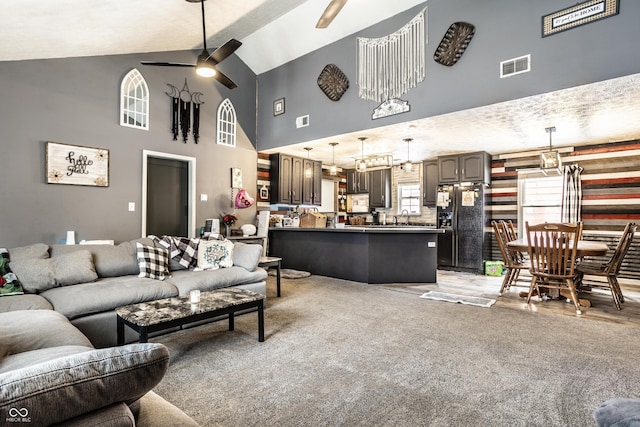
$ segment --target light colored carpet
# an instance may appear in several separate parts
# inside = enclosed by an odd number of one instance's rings
[[[487,308],[491,307],[495,303],[494,299],[472,296],[461,295],[449,293],[434,291],[429,291],[419,296],[422,298],[440,301],[465,304],[475,306]]]
[[[496,304],[488,310],[461,304],[450,304],[418,298],[419,294],[314,275],[305,279],[283,280],[283,298],[275,298],[275,278],[268,279],[269,300],[265,315],[265,343],[257,341],[257,315],[253,313],[236,318],[235,331],[228,331],[225,321],[189,329],[150,339],[168,346],[172,358],[168,372],[155,391],[191,415],[203,426],[586,426],[595,425],[591,415],[601,402],[613,397],[636,397],[640,395],[639,328],[600,321],[588,317],[563,316],[506,308]]]

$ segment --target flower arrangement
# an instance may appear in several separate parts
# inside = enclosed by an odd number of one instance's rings
[[[228,226],[232,226],[237,220],[237,218],[235,215],[231,214],[226,214],[222,215],[222,220],[224,224]]]

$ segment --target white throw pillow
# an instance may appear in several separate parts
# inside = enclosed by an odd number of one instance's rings
[[[198,269],[203,270],[213,270],[221,268],[231,267],[233,264],[233,251],[234,243],[228,240],[224,240],[220,241],[201,241],[198,247]]]

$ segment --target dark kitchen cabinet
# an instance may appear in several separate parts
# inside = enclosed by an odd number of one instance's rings
[[[490,155],[485,152],[479,152],[475,153],[468,153],[452,156],[443,156],[438,158],[438,180],[440,184],[454,184],[462,182],[468,182],[486,184],[490,184]]]
[[[437,187],[439,183],[438,164],[438,160],[436,159],[423,161],[423,179],[422,188],[423,192],[422,205],[429,207],[435,207],[437,200]]]
[[[369,207],[376,208],[391,208],[391,169],[381,169],[368,172],[369,174]]]
[[[298,204],[302,204],[303,166],[303,159],[288,155],[277,153],[270,155],[271,166],[270,175],[271,197],[270,199],[271,203]]]
[[[302,194],[303,204],[308,205],[321,205],[322,174],[322,162],[308,159],[303,159],[303,183]],[[311,175],[307,176],[306,170],[311,170]]]
[[[366,172],[360,172],[355,169],[347,169],[346,172],[347,186],[346,190],[347,194],[352,194],[369,193],[369,174]]]

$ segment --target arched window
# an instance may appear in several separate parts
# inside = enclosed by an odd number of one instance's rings
[[[132,69],[123,79],[121,84],[120,125],[146,130],[149,130],[149,93],[147,84],[140,72],[136,69]]]
[[[225,99],[219,106],[217,114],[217,143],[232,147],[236,147],[236,115],[234,107],[229,99]]]

